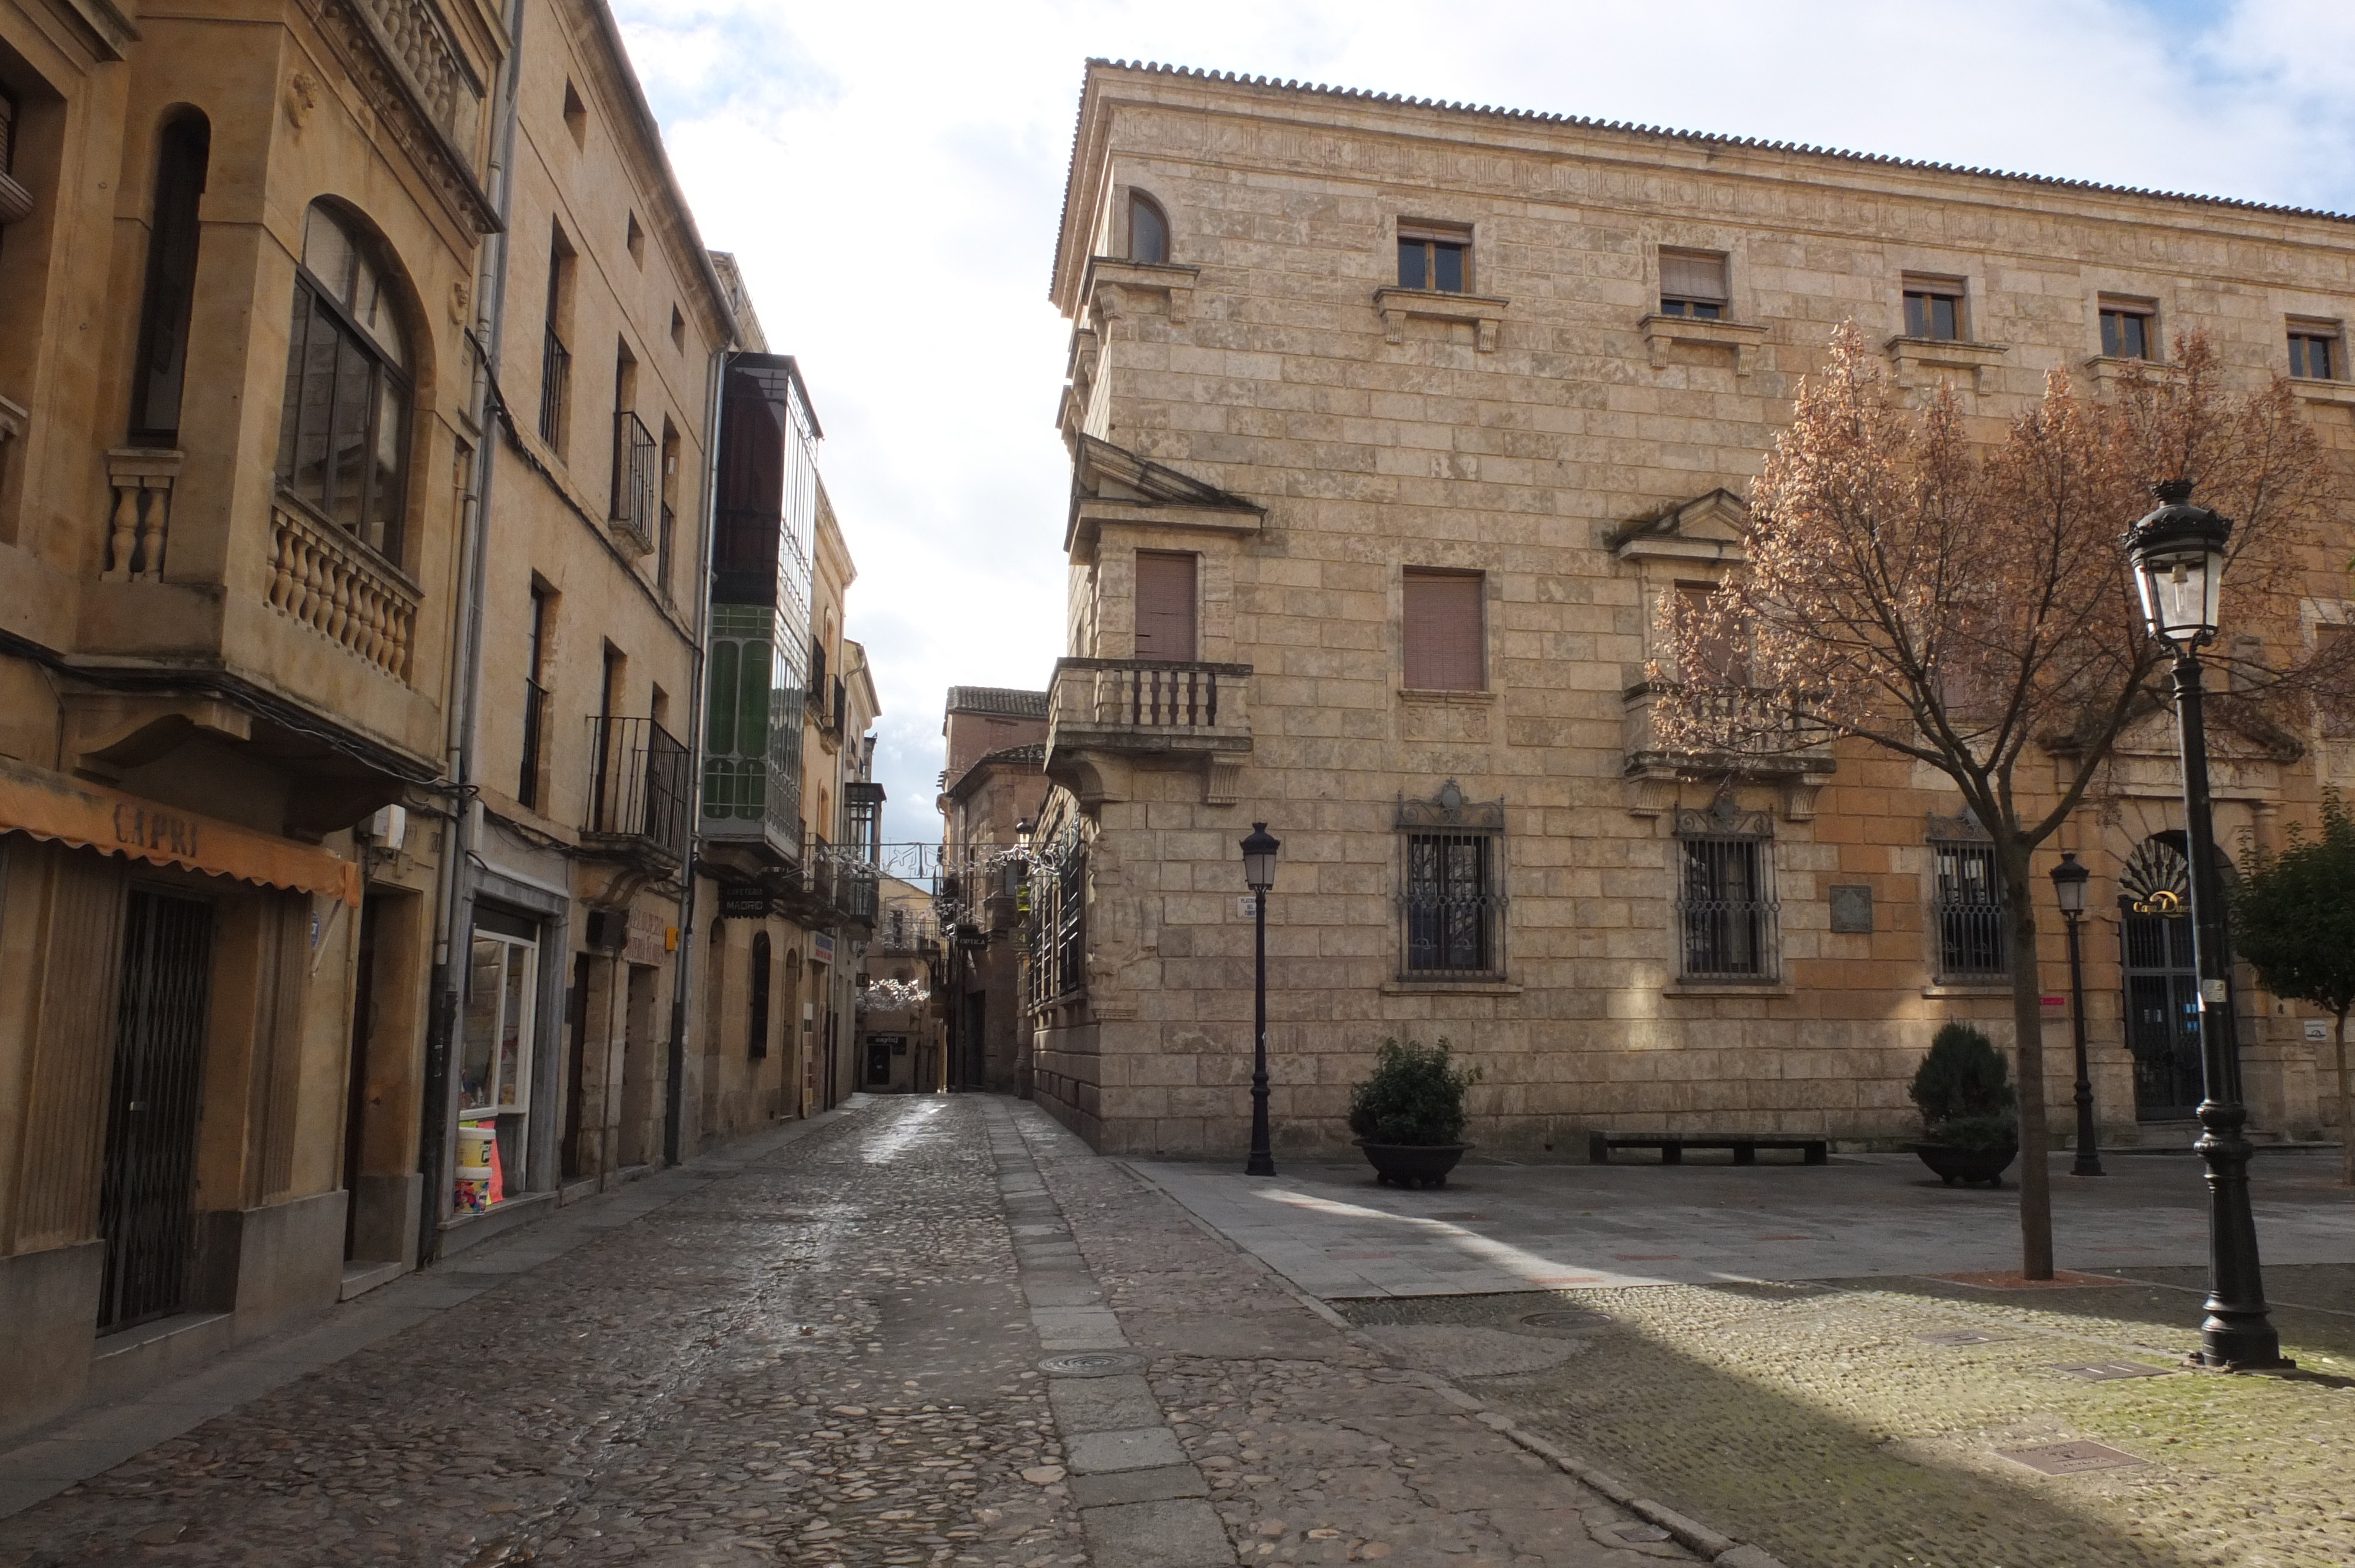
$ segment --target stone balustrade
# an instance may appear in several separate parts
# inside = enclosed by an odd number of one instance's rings
[[[107,581],[161,581],[167,543],[172,494],[185,457],[177,450],[121,447],[106,453],[111,491],[106,563],[101,577]]]
[[[1252,743],[1246,700],[1252,666],[1241,664],[1073,658],[1059,660],[1050,693],[1050,750],[1059,746],[1127,751],[1249,751]]]
[[[374,26],[395,60],[402,67],[429,117],[460,152],[472,152],[484,94],[431,0],[357,0],[358,8]]]
[[[271,605],[398,679],[407,679],[420,594],[340,531],[282,503],[272,505],[273,545],[268,594]]]

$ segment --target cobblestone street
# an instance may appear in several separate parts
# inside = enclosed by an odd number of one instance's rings
[[[1668,1530],[1583,1487],[1446,1385],[1391,1362],[1119,1166],[1097,1159],[1028,1105],[963,1097],[882,1100],[635,1185],[351,1303],[282,1350],[319,1364],[294,1378],[265,1345],[116,1411],[89,1413],[0,1457],[0,1484],[24,1507],[0,1522],[0,1564],[493,1564],[538,1561],[648,1565],[976,1563],[1003,1567],[1196,1568],[1216,1563],[1381,1561],[1623,1568],[1689,1554]]]

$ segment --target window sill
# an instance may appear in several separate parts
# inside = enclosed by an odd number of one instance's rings
[[[1518,996],[1523,993],[1522,985],[1503,980],[1412,980],[1394,977],[1381,984],[1380,994],[1391,996],[1417,995],[1464,995]]]
[[[1638,323],[1649,350],[1651,367],[1657,370],[1668,367],[1667,350],[1671,344],[1730,348],[1734,349],[1736,376],[1746,376],[1752,373],[1756,348],[1767,336],[1766,326],[1702,318],[1653,314],[1643,317]]]
[[[1987,998],[1992,997],[2009,998],[2013,989],[2008,980],[1985,982],[1934,982],[1923,988],[1921,993],[1925,999]]]
[[[2094,382],[2097,391],[2105,392],[2137,366],[2147,375],[2156,377],[2171,377],[2180,375],[2180,368],[2155,360],[2097,355],[2083,361],[2083,368]]]
[[[1501,323],[1509,302],[1508,299],[1393,287],[1375,290],[1372,303],[1383,320],[1385,342],[1394,345],[1403,343],[1404,322],[1411,317],[1474,323],[1478,352],[1487,353],[1496,351]]]
[[[1925,369],[1966,369],[1973,373],[1972,390],[1980,393],[1990,392],[1989,375],[2003,364],[2009,346],[1960,340],[1915,338],[1901,335],[1888,339],[1885,347],[1897,374],[1898,385],[1911,387],[1929,385],[1935,377],[1923,374]]]
[[[1492,690],[1427,689],[1401,687],[1398,689],[1398,696],[1402,703],[1423,705],[1487,705],[1495,703],[1497,694]]]
[[[1182,324],[1188,318],[1199,271],[1197,267],[1140,261],[1105,256],[1091,257],[1082,286],[1082,298],[1092,302],[1098,319],[1108,321],[1128,312],[1129,296],[1165,295],[1168,321]]]
[[[2355,382],[2315,378],[2293,377],[2288,379],[2292,389],[2302,401],[2317,404],[2355,407]]]
[[[1781,998],[1796,995],[1795,987],[1787,981],[1761,980],[1756,981],[1715,980],[1674,982],[1661,990],[1664,997],[1717,998],[1721,997]]]

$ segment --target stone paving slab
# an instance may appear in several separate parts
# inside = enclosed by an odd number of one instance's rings
[[[1364,1163],[1284,1161],[1275,1179],[1246,1178],[1230,1166],[1173,1161],[1124,1161],[1235,1245],[1250,1251],[1309,1294],[1329,1300],[1556,1289],[1609,1289],[1652,1284],[1845,1277],[2018,1267],[2017,1192],[1944,1187],[1911,1155],[1840,1156],[1825,1167],[1768,1162],[1743,1168],[1696,1160],[1681,1164],[1533,1165],[1468,1160],[1441,1190],[1378,1187]],[[2053,1156],[2055,1249],[2064,1266],[2094,1271],[2203,1263],[2207,1248],[2206,1197],[2200,1162],[2193,1158],[2114,1157],[2104,1179],[2071,1179],[2066,1154]],[[2337,1183],[2335,1152],[2265,1153],[2252,1167],[2260,1245],[2271,1264],[2337,1264],[2355,1260],[2355,1203]]]

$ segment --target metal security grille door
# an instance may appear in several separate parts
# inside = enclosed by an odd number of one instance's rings
[[[170,1315],[184,1308],[193,1244],[192,1192],[201,1096],[214,911],[203,902],[136,888],[129,893],[125,912],[121,986],[100,1218],[104,1252],[98,1329],[104,1333]]]
[[[2185,914],[2136,913],[2130,907],[2121,914],[2128,1044],[2134,1058],[2137,1116],[2143,1120],[2179,1120],[2191,1118],[2203,1094],[2198,975],[2194,966],[2192,920]]]

